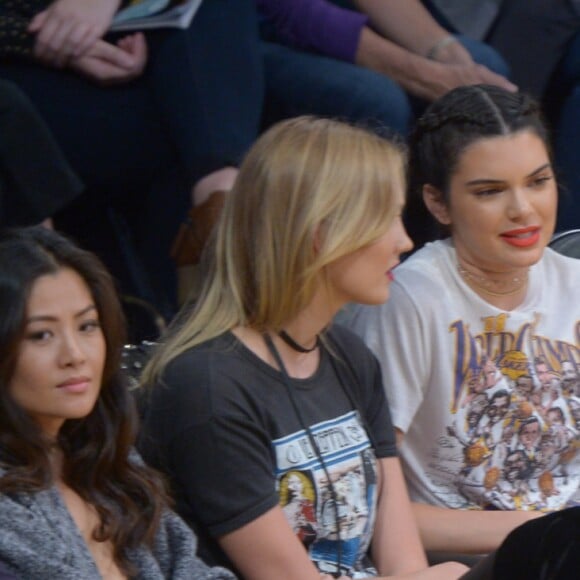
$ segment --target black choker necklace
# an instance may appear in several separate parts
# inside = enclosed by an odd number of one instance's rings
[[[320,340],[318,335],[316,335],[316,340],[314,346],[310,348],[306,348],[297,343],[286,331],[282,330],[278,333],[283,341],[294,350],[301,353],[309,353],[314,351],[319,345]]]

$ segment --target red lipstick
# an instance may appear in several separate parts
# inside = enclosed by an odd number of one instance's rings
[[[540,227],[536,226],[528,226],[530,227],[520,228],[503,232],[500,236],[505,242],[515,247],[526,248],[537,244],[540,238]]]

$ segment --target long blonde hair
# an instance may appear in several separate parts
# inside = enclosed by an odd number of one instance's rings
[[[277,331],[309,304],[328,264],[376,240],[388,229],[398,210],[394,202],[396,195],[404,190],[404,156],[399,146],[364,129],[331,120],[308,117],[299,117],[276,124],[262,135],[250,150],[241,166],[234,188],[228,196],[210,251],[207,274],[199,297],[192,310],[181,313],[144,374],[143,382],[151,383],[171,360],[186,350],[237,326],[248,326],[259,331]]]

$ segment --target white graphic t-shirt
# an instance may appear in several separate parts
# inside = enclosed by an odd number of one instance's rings
[[[354,312],[353,326],[379,358],[394,425],[405,433],[401,454],[412,500],[452,508],[541,510],[549,511],[575,504],[580,478],[580,261],[567,258],[547,249],[541,261],[531,268],[526,301],[509,313],[490,305],[468,287],[457,272],[455,252],[449,239],[428,245],[396,269],[389,302],[379,307],[362,307]]]

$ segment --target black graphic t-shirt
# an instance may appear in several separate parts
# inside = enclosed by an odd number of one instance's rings
[[[376,575],[365,557],[372,537],[377,494],[377,482],[376,459],[365,431],[356,412],[352,411],[339,417],[311,426],[311,431],[319,447],[324,465],[313,450],[306,432],[301,430],[273,442],[275,450],[280,499],[280,503],[289,522],[294,531],[309,550],[310,556],[322,572],[332,573],[337,570],[339,548],[341,552],[341,566],[343,573],[351,575],[365,566],[365,577]],[[328,484],[327,472],[333,485]]]
[[[313,561],[321,571],[335,572],[339,551],[342,573],[352,575],[371,566],[366,555],[372,535],[377,497],[377,458],[396,456],[395,438],[376,360],[360,339],[337,325],[328,333],[336,358],[323,349],[319,367],[311,378],[292,380],[292,388],[305,424],[309,427],[319,449],[324,467],[293,408],[280,373],[261,360],[229,333],[190,350],[171,363],[161,384],[154,389],[144,422],[140,448],[146,460],[167,473],[177,500],[177,509],[199,534],[201,555],[209,561],[230,564],[214,538],[240,528],[279,504],[296,534],[308,550]],[[373,575],[371,569],[363,575]]]

